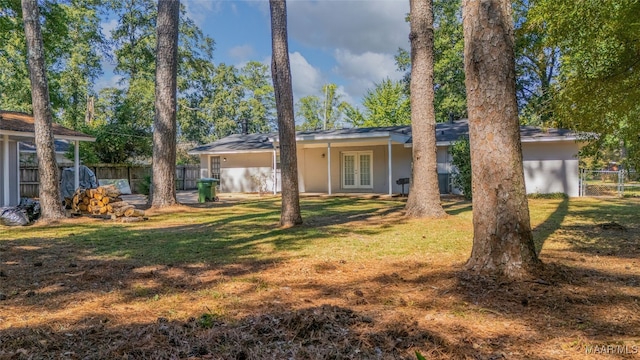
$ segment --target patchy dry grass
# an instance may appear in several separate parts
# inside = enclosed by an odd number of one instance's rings
[[[636,357],[640,344],[640,202],[635,199],[620,200],[584,199],[530,199],[531,216],[537,248],[547,270],[538,280],[509,282],[469,275],[462,269],[471,249],[472,232],[470,203],[451,200],[444,204],[451,217],[440,220],[410,220],[402,217],[403,202],[346,198],[302,200],[304,226],[287,229],[278,228],[279,200],[275,197],[235,203],[216,203],[204,208],[185,206],[153,214],[148,222],[125,224],[85,218],[23,228],[0,228],[0,359],[40,358],[101,359],[109,358],[278,359],[415,359],[415,350],[432,359],[519,359],[584,358],[587,349],[616,351],[614,358]],[[614,222],[622,227],[599,226]]]

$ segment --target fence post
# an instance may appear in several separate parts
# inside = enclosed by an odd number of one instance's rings
[[[182,168],[182,189],[183,191],[186,190],[186,172],[187,168],[185,164]]]
[[[582,179],[582,175],[583,169],[579,169],[579,177],[578,182],[579,188],[579,192],[578,196],[581,197],[582,197],[582,183],[583,183]]]
[[[624,170],[619,170],[618,180],[619,182],[619,197],[623,197],[624,195]]]
[[[133,188],[131,181],[131,166],[129,165],[127,165],[127,180],[130,187],[131,188]]]

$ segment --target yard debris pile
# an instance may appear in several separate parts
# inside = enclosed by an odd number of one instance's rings
[[[431,357],[451,355],[451,358],[460,358],[458,350],[412,323],[384,323],[346,308],[328,305],[292,310],[283,309],[232,320],[210,314],[184,321],[170,320],[161,316],[152,324],[131,324],[121,327],[112,327],[104,317],[88,320],[76,329],[60,331],[51,328],[33,329],[8,329],[4,335],[5,345],[0,344],[0,358],[27,358],[45,354],[49,357],[143,359],[177,358],[184,359],[397,359],[415,360],[414,350],[418,350]]]
[[[4,207],[0,209],[0,224],[7,226],[24,226],[29,224],[29,222],[26,214],[17,207]]]
[[[78,188],[74,193],[72,198],[66,198],[65,203],[70,206],[73,212],[83,214],[109,216],[112,220],[119,219],[124,222],[131,222],[143,220],[145,215],[144,210],[138,209],[133,205],[125,201],[120,197],[121,193],[115,185],[100,186],[94,189],[88,189]]]
[[[597,224],[596,227],[597,228],[604,230],[612,230],[625,231],[629,230],[623,225],[619,224],[615,222],[609,222],[605,223]]]
[[[0,208],[0,225],[11,226],[23,226],[31,224],[39,218],[41,213],[39,202],[28,198],[22,198],[19,205],[14,207],[4,207]]]

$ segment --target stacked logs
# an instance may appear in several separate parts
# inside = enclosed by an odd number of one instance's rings
[[[71,199],[67,199],[71,206],[72,211],[85,214],[110,216],[114,219],[121,217],[134,217],[132,218],[144,217],[144,210],[136,209],[134,205],[129,204],[120,197],[121,193],[114,185],[101,186],[95,189],[86,189],[78,188]]]

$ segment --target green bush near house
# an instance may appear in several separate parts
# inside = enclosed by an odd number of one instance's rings
[[[452,156],[452,163],[456,169],[453,173],[452,176],[453,185],[462,190],[465,199],[470,200],[472,199],[472,172],[471,168],[470,145],[469,139],[466,137],[461,137],[458,141],[454,142],[450,149],[450,152]]]
[[[568,199],[569,197],[567,194],[559,192],[554,192],[556,193],[531,193],[527,195],[529,199]]]

